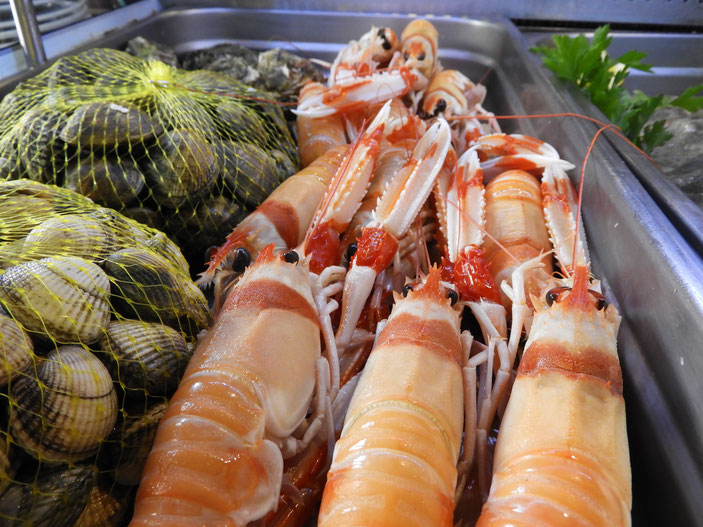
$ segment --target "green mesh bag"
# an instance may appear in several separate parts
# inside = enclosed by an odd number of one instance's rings
[[[0,525],[64,526],[117,525],[130,516],[131,502],[158,425],[186,367],[199,332],[208,327],[211,321],[206,298],[189,277],[187,264],[179,248],[164,234],[92,202],[89,198],[65,189],[28,180],[0,181]]]
[[[153,59],[144,60],[114,49],[94,49],[60,59],[39,75],[21,84],[0,103],[0,179],[24,178],[65,187],[150,226],[164,230],[178,242],[189,261],[202,265],[205,248],[220,244],[247,212],[259,205],[272,190],[300,167],[297,149],[282,110],[271,95],[213,71],[183,71]]]

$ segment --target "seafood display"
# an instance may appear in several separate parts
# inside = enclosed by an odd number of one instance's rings
[[[441,35],[430,21],[414,17],[404,28],[374,27],[342,48],[333,62],[305,61],[281,49],[260,53],[232,43],[180,55],[145,39],[131,40],[126,54],[98,48],[81,56],[105,63],[99,72],[69,56],[13,92],[0,108],[13,124],[0,137],[0,172],[15,181],[0,182],[0,382],[0,487],[0,521],[41,524],[49,515],[60,525],[129,525],[386,526],[631,525],[632,490],[621,372],[615,343],[620,317],[591,271],[578,196],[567,173],[575,166],[538,137],[502,132],[480,81],[441,64]],[[182,252],[166,234],[131,220],[129,215],[159,226],[186,248]],[[28,131],[44,142],[40,148],[25,137]],[[60,478],[72,491],[62,500]],[[203,253],[210,263],[192,268]],[[29,100],[41,88],[40,103]]]
[[[66,187],[152,227],[160,228],[177,241],[190,263],[200,268],[205,250],[222,239],[281,182],[298,170],[299,156],[283,112],[272,94],[262,90],[271,88],[265,81],[259,90],[212,70],[185,71],[160,61],[164,54],[144,53],[145,59],[112,49],[93,49],[60,59],[47,70],[21,84],[0,103],[0,179],[24,178]],[[280,62],[282,69],[292,58],[282,55],[262,61],[261,68]],[[283,90],[297,95],[298,84],[292,83]]]
[[[130,495],[139,478],[159,420],[189,361],[195,336],[211,322],[206,298],[190,279],[187,266],[177,246],[163,234],[93,203],[90,199],[63,188],[23,179],[0,183],[0,431],[0,491],[0,523],[4,525],[117,525],[128,513]]]

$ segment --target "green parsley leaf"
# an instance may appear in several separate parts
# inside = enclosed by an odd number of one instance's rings
[[[553,37],[554,46],[533,47],[531,51],[543,55],[543,63],[554,72],[559,78],[573,83],[614,123],[619,126],[625,135],[637,145],[649,151],[671,139],[672,135],[666,130],[664,121],[657,121],[651,125],[646,124],[656,109],[669,106],[675,106],[692,112],[703,109],[703,93],[703,84],[689,88],[680,97],[670,98],[660,95],[649,97],[637,90],[631,93],[622,86],[631,69],[652,73],[652,66],[642,62],[646,57],[645,53],[634,50],[628,51],[613,61],[606,52],[612,41],[609,24],[596,29],[591,42],[583,35],[579,35],[574,38],[564,35],[557,35]]]
[[[694,112],[703,109],[703,96],[694,97],[697,93],[703,91],[703,84],[702,84],[688,88],[680,96],[669,101],[670,105],[685,109],[690,112]]]

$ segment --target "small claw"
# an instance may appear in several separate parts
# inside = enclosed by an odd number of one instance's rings
[[[365,304],[373,288],[376,277],[376,272],[372,267],[364,266],[352,266],[348,272],[345,280],[342,303],[342,308],[341,321],[336,336],[337,346],[341,353],[349,346]]]
[[[559,155],[555,148],[549,144],[533,137],[520,134],[492,134],[483,136],[474,142],[471,147],[479,152],[479,155],[482,160],[489,158],[503,156],[515,155],[536,154],[554,159],[559,159]]]
[[[418,142],[411,157],[396,175],[379,200],[374,215],[375,221],[396,238],[400,238],[408,228],[419,212],[433,188],[435,180],[443,166],[451,144],[451,131],[447,121],[440,117],[427,131]]]
[[[439,219],[444,222],[444,229],[450,262],[456,262],[462,249],[471,246],[479,247],[483,241],[485,222],[485,191],[483,183],[483,174],[477,153],[471,150],[464,153],[460,158],[442,197],[446,205],[437,208],[446,211]]]
[[[574,168],[573,164],[565,160],[536,154],[522,154],[518,155],[508,155],[490,159],[481,163],[481,167],[484,172],[484,180],[487,184],[495,177],[509,170],[522,170],[536,176],[543,174],[544,170],[549,167],[557,167],[563,170],[570,170]]]
[[[353,77],[342,79],[338,84],[305,99],[293,113],[301,116],[312,117],[321,117],[363,108],[370,104],[381,102],[397,97],[401,97],[410,91],[420,79],[424,79],[423,75],[404,66],[400,66],[396,69],[376,72],[372,74],[360,77]]]
[[[559,166],[550,166],[545,169],[542,179],[543,210],[551,241],[555,251],[555,255],[563,272],[567,274],[575,265],[587,265],[589,260],[585,240],[585,234],[582,221],[577,221],[577,198],[576,193],[566,173]]]

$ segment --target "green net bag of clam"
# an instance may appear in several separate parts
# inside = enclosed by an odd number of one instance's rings
[[[24,178],[65,187],[150,226],[164,231],[179,243],[189,261],[201,265],[205,248],[220,244],[236,224],[288,176],[297,171],[299,160],[295,142],[280,106],[274,102],[275,96],[213,71],[183,71],[155,59],[143,60],[121,51],[97,48],[58,60],[44,72],[22,83],[0,103],[0,179]]]
[[[0,525],[66,526],[117,525],[129,516],[130,503],[159,422],[191,356],[196,336],[211,323],[206,299],[191,279],[182,252],[164,233],[145,226],[70,190],[27,180],[0,181]]]

